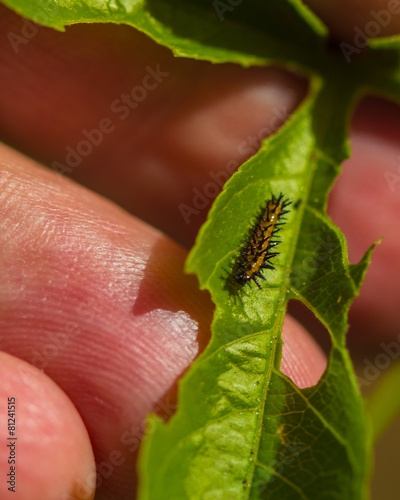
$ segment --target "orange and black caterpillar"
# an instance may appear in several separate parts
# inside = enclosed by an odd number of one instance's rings
[[[280,226],[285,222],[279,222],[288,211],[284,209],[292,202],[283,199],[282,192],[277,199],[273,194],[271,199],[266,202],[266,208],[263,209],[250,233],[249,237],[242,246],[239,259],[236,265],[233,276],[237,283],[243,286],[252,279],[261,290],[261,287],[256,278],[266,279],[260,272],[264,269],[275,269],[269,261],[279,253],[270,251],[281,242],[273,238],[280,229]]]

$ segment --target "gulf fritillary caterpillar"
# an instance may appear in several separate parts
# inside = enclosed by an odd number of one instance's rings
[[[256,278],[266,279],[260,272],[264,269],[276,269],[269,261],[280,253],[271,251],[275,247],[281,242],[273,238],[280,229],[280,226],[285,222],[279,222],[288,211],[284,209],[292,202],[283,199],[282,192],[277,199],[273,194],[270,200],[266,201],[266,206],[259,215],[256,222],[249,235],[249,237],[241,247],[240,258],[236,265],[233,276],[237,283],[242,286],[252,279],[261,290],[261,286]]]

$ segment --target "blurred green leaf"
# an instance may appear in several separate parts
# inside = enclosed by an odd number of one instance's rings
[[[367,408],[371,419],[373,431],[373,438],[375,441],[379,439],[400,412],[400,363],[397,363],[381,376],[377,385],[367,399]]]

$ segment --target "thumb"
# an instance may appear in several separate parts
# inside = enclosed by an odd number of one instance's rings
[[[0,468],[2,480],[0,484],[0,495],[1,499],[27,500],[55,500],[53,499],[71,500],[78,498],[93,499],[96,479],[94,458],[87,431],[78,412],[68,397],[47,375],[25,362],[1,351],[0,356]]]

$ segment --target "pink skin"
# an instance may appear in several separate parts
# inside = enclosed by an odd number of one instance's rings
[[[127,214],[111,203],[64,178],[33,164],[29,160],[2,146],[1,195],[3,230],[1,265],[6,286],[1,303],[2,333],[2,349],[35,365],[53,378],[72,400],[81,414],[89,432],[97,463],[107,460],[113,451],[124,453],[124,465],[119,462],[111,490],[122,498],[134,469],[135,443],[124,442],[140,436],[145,416],[166,393],[198,353],[200,344],[206,342],[212,311],[207,294],[197,292],[195,277],[183,275],[184,251],[161,233]],[[167,417],[172,413],[167,398]]]
[[[400,134],[400,119],[399,108],[376,98],[369,98],[363,102],[353,117],[353,128],[355,132],[351,136],[352,158],[343,163],[343,172],[338,178],[331,195],[328,211],[333,220],[343,231],[348,241],[350,262],[354,263],[358,261],[369,246],[383,237],[382,243],[375,249],[372,259],[372,264],[368,271],[359,296],[355,301],[350,313],[351,331],[357,334],[362,344],[393,340],[399,333],[398,309],[400,293],[400,234],[397,230],[400,211],[400,148],[398,138]]]
[[[102,484],[95,493],[100,499],[131,498],[136,483],[132,473],[144,417],[154,407],[167,418],[175,407],[175,383],[207,341],[213,307],[206,293],[198,292],[196,280],[181,273],[186,252],[155,229],[134,218],[105,199],[45,169],[5,146],[0,151],[0,212],[3,225],[0,264],[4,278],[0,304],[1,348],[14,356],[44,369],[76,406],[89,433]],[[0,134],[9,143],[46,163],[64,162],[66,145],[76,146],[83,138],[82,130],[95,128],[103,118],[112,117],[117,128],[70,174],[73,178],[137,214],[190,247],[211,202],[186,224],[179,211],[179,203],[193,203],[193,188],[203,189],[210,180],[210,172],[225,172],[228,162],[241,162],[254,152],[260,138],[279,126],[279,119],[295,107],[304,95],[305,82],[277,69],[244,70],[233,65],[214,66],[207,63],[173,59],[168,52],[127,27],[105,26],[76,26],[64,34],[42,29],[15,55],[4,36],[0,48],[0,64],[5,70],[0,81]],[[326,364],[323,353],[298,323],[287,317],[283,330],[284,346],[282,368],[301,388],[316,384]],[[354,184],[339,189],[339,181],[330,202],[332,215],[352,222],[359,232],[363,227],[363,243],[349,241],[351,257],[376,239],[376,230],[382,227],[382,217],[371,224],[364,213],[341,208],[343,201],[335,197],[350,190],[356,206],[371,199],[369,189],[360,188],[360,175],[355,175],[347,181]],[[378,139],[375,154],[380,166],[372,162],[367,174],[382,180],[384,169],[391,168],[396,134],[380,127],[391,116],[391,131],[399,126],[390,105],[380,107],[367,101],[358,112],[366,115],[375,108],[377,118],[371,122],[369,133]],[[123,121],[110,112],[110,102],[142,82],[148,65],[157,66],[171,74]],[[345,168],[365,169],[364,145],[372,142],[363,129],[364,120],[355,119],[352,130],[353,156]],[[377,282],[371,277],[371,299],[359,303],[360,317],[374,306],[378,317],[384,312],[391,321],[386,331],[396,324],[396,303],[381,300],[376,291]],[[77,486],[76,458],[66,445],[64,457],[70,480],[60,484],[67,489]],[[1,7],[1,32],[21,31],[21,20]],[[93,460],[89,447],[81,454],[82,471],[90,470]],[[378,200],[390,212],[395,207],[396,193],[390,198],[384,193]],[[389,242],[392,267],[399,257],[394,237]],[[399,286],[388,266],[384,269],[386,282]],[[78,430],[65,444],[82,445]],[[60,427],[70,418],[73,406],[60,415]],[[132,65],[132,46],[141,46]],[[45,395],[58,403],[51,390]],[[32,453],[32,468],[37,461]]]
[[[0,399],[3,410],[1,419],[2,429],[2,445],[0,449],[0,468],[3,478],[0,484],[0,495],[2,499],[14,498],[20,500],[61,499],[65,493],[70,493],[74,487],[85,495],[86,500],[92,498],[90,480],[95,478],[95,463],[87,431],[79,414],[72,402],[54,381],[42,372],[27,363],[1,351],[0,356]],[[10,474],[10,467],[16,467],[15,493],[8,490],[12,486]],[[16,421],[16,433],[12,435],[13,427],[15,417]],[[11,421],[7,422],[9,408]],[[9,405],[9,397],[15,399]],[[89,485],[84,487],[88,479]]]

